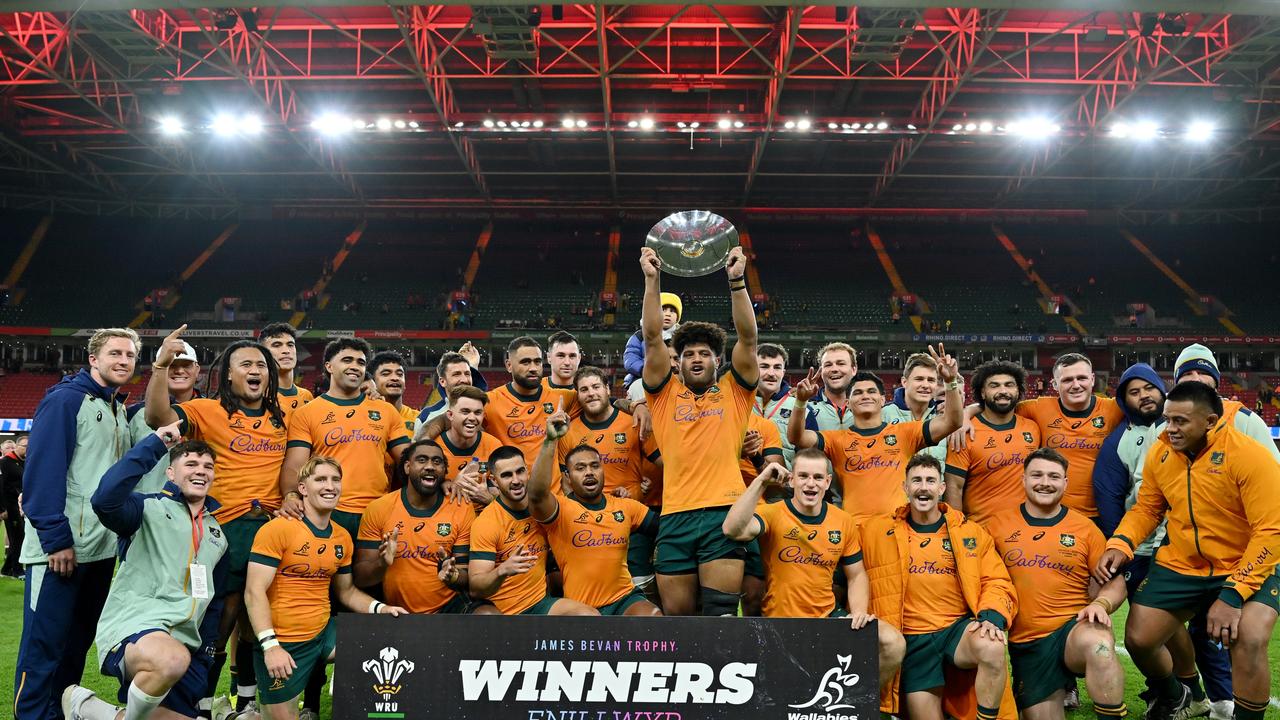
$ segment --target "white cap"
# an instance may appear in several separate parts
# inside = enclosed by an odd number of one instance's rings
[[[199,362],[196,352],[192,345],[183,340],[183,347],[182,351],[174,356],[173,361],[185,361],[197,363]],[[157,351],[157,360],[159,356],[159,351]]]

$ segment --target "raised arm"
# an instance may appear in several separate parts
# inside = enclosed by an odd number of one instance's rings
[[[962,406],[963,401],[962,384],[957,360],[945,352],[943,344],[939,343],[937,350],[929,346],[928,351],[937,364],[939,376],[945,384],[945,403],[943,415],[930,419],[927,424],[928,437],[935,443],[939,442],[961,427],[964,418]]]
[[[549,522],[554,518],[559,508],[559,503],[552,491],[553,475],[558,467],[557,458],[557,443],[568,431],[569,419],[563,408],[563,401],[559,402],[556,412],[547,419],[544,439],[530,475],[528,491],[531,515],[539,522]]]
[[[149,427],[156,428],[166,426],[178,421],[178,416],[170,404],[167,371],[175,356],[183,352],[184,344],[179,335],[188,327],[184,324],[167,336],[162,342],[146,389],[144,416]]]
[[[143,497],[133,491],[140,479],[150,471],[169,448],[180,440],[176,422],[158,430],[133,447],[122,459],[106,471],[92,497],[91,504],[95,513],[106,528],[123,537],[130,537],[141,527],[143,514]]]
[[[747,264],[745,254],[741,247],[735,247],[730,251],[726,268],[730,288],[732,312],[737,338],[731,354],[732,365],[738,376],[749,385],[753,386],[758,382],[759,372],[756,350],[758,335],[756,317],[746,285],[746,274]]]
[[[642,376],[644,384],[650,387],[657,387],[670,375],[671,365],[662,335],[662,321],[660,277],[661,271],[661,261],[653,249],[646,247],[641,250],[640,264],[645,280],[645,287],[642,308],[641,328],[645,351],[645,355]]]
[[[799,382],[793,389],[793,406],[787,429],[787,438],[797,450],[813,446],[817,444],[819,440],[818,432],[806,429],[806,407],[809,400],[816,395],[819,377],[817,372],[814,368],[810,368],[806,377]]]
[[[791,475],[782,464],[770,463],[760,473],[731,507],[722,524],[722,531],[725,536],[735,541],[746,542],[756,538],[764,529],[760,520],[755,517],[755,511],[765,493],[770,486],[782,487]]]

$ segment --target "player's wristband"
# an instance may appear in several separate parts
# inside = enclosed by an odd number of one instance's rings
[[[743,281],[731,281],[729,284],[729,289],[732,291],[746,290],[746,283]]]
[[[260,641],[264,641],[270,638],[276,638],[276,632],[273,628],[269,628],[257,633],[257,639]]]
[[[959,389],[962,385],[962,381],[957,380],[946,383],[946,388],[949,390],[954,390]]]
[[[370,614],[377,614],[384,605],[384,604],[376,600],[372,600],[368,612]]]
[[[273,637],[269,640],[262,643],[262,648],[264,652],[267,650],[280,647],[279,641]]]
[[[1091,602],[1091,604],[1097,604],[1105,610],[1110,615],[1114,610],[1114,606],[1112,602],[1103,597],[1096,597]]]

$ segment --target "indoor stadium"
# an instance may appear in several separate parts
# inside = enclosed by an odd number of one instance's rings
[[[0,0],[0,504],[5,544],[0,602],[0,716],[24,720],[418,720],[865,720],[1280,719],[1280,234],[1280,1],[1270,0],[872,0],[862,3],[524,4],[503,0],[428,5],[399,0]]]

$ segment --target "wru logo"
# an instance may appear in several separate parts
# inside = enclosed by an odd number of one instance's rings
[[[379,660],[369,660],[363,663],[362,670],[367,673],[372,673],[377,681],[373,687],[375,692],[382,694],[385,700],[390,700],[391,696],[398,693],[402,687],[398,682],[403,674],[413,672],[416,666],[413,662],[399,659],[399,651],[393,647],[384,647],[379,653]]]
[[[860,680],[859,674],[847,672],[853,656],[847,655],[837,655],[838,666],[830,669],[824,674],[816,691],[812,698],[802,705],[789,705],[789,707],[799,709],[809,708],[822,703],[821,712],[830,712],[835,710],[854,709],[854,705],[844,703],[844,688],[856,686]]]

